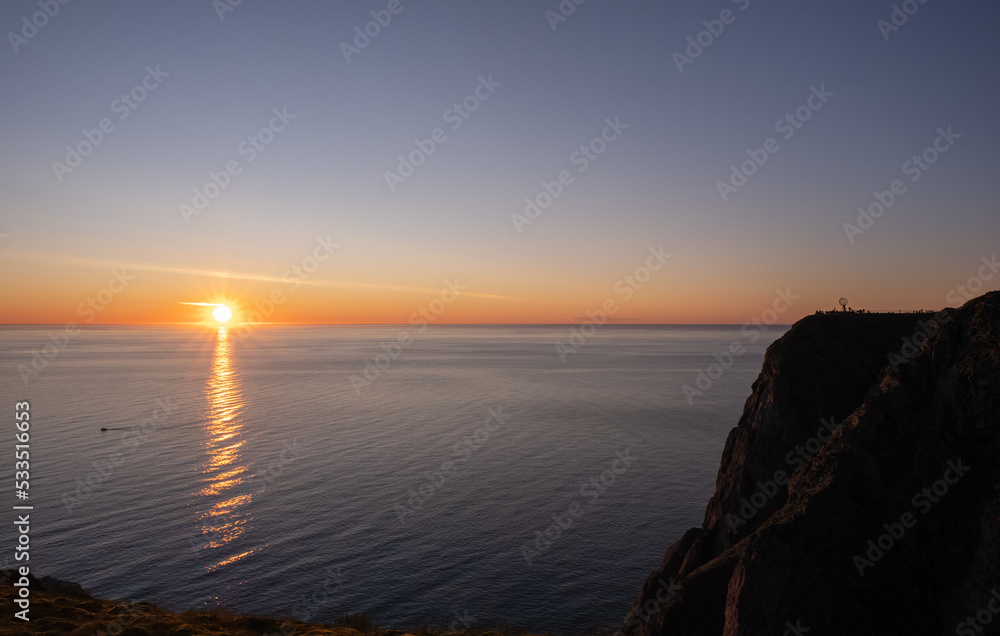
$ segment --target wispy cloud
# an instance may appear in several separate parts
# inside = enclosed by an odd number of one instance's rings
[[[110,260],[56,255],[45,255],[35,252],[29,253],[25,252],[23,257],[51,264],[63,264],[82,267],[103,268],[124,268],[134,270],[186,275],[221,279],[284,283],[289,282],[279,276],[251,274],[146,263],[114,261]],[[352,289],[375,289],[408,293],[440,293],[440,288],[398,285],[391,285],[327,279],[301,279],[296,277],[295,281],[306,286]],[[502,300],[509,300],[507,296],[470,292],[463,292],[463,296]],[[212,305],[203,303],[185,303],[193,304]]]

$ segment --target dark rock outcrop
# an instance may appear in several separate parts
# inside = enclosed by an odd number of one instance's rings
[[[19,574],[18,568],[5,570],[0,570],[0,586],[13,586],[17,585],[25,587],[32,591],[45,591],[77,597],[90,598],[89,593],[81,586],[75,582],[65,581],[48,575],[37,579],[30,571],[25,577]],[[22,584],[26,579],[27,585]]]
[[[740,421],[727,440],[715,489],[701,528],[690,530],[669,549],[659,570],[648,578],[626,621],[625,633],[647,636],[754,636],[764,634],[957,634],[1000,633],[1000,613],[982,623],[1000,579],[1000,291],[934,315],[819,314],[802,319],[770,347]]]

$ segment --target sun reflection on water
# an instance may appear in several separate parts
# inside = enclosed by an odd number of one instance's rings
[[[212,556],[213,565],[207,566],[210,571],[246,557],[254,550],[234,550],[235,546],[228,546],[248,531],[251,515],[246,508],[253,498],[251,492],[245,492],[250,477],[248,463],[243,460],[242,449],[245,444],[242,415],[245,405],[240,383],[234,369],[230,337],[225,327],[219,327],[213,357],[212,372],[205,389],[208,408],[203,446],[206,458],[202,471],[198,518],[201,528],[201,544]],[[239,552],[234,556],[226,556],[234,551]]]

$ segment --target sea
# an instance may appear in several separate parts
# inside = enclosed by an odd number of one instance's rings
[[[383,628],[517,628],[560,635],[618,628],[642,584],[685,530],[701,525],[728,432],[736,425],[769,344],[788,329],[777,325],[764,332],[732,326],[436,326],[262,326],[252,329],[193,326],[90,326],[69,336],[62,326],[0,326],[0,385],[8,445],[14,445],[16,403],[30,404],[28,498],[17,500],[12,447],[3,452],[9,503],[31,506],[29,561],[14,562],[15,528],[7,522],[0,567],[28,564],[32,573],[76,582],[98,598],[151,601],[173,611],[216,608],[324,622],[361,613]]]

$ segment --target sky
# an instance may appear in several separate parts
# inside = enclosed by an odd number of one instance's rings
[[[779,305],[785,324],[846,299],[854,309],[939,309],[971,294],[999,288],[994,263],[1000,227],[996,193],[1000,60],[1000,5],[983,1],[830,2],[545,0],[105,1],[10,0],[1,4],[0,99],[0,323],[165,323],[202,321],[212,307],[184,303],[227,303],[242,321],[297,323],[407,323],[423,309],[438,323],[573,323],[607,310],[613,323],[744,323]]]

